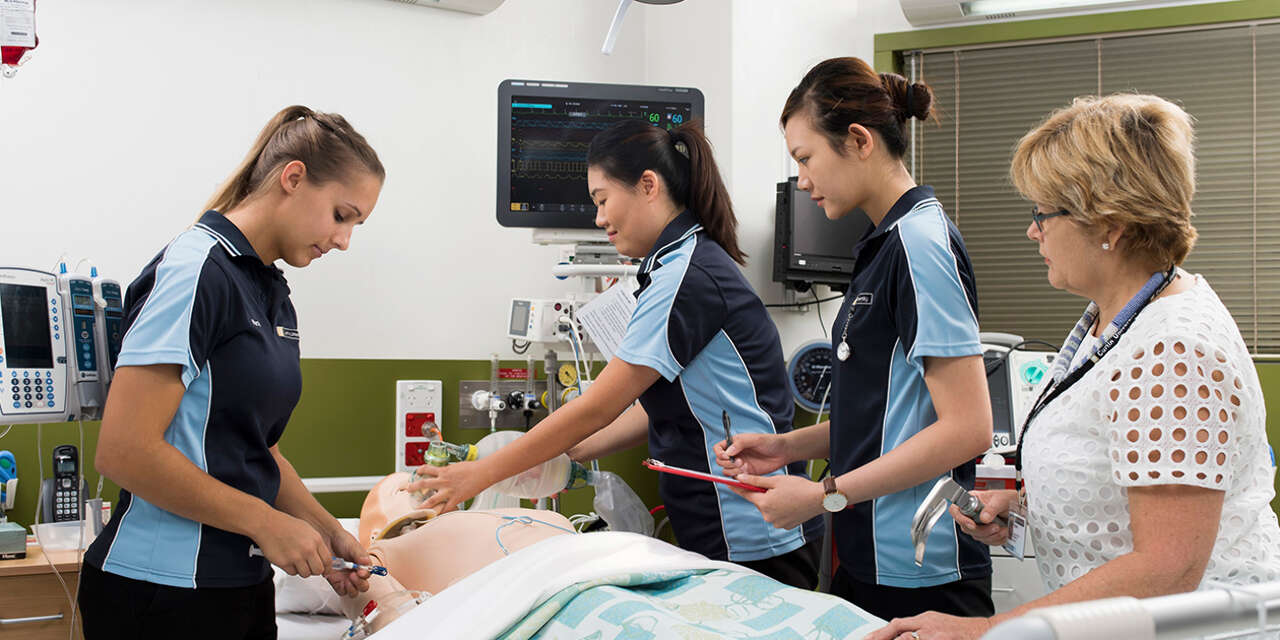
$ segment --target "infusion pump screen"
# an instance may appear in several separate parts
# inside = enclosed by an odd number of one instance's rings
[[[596,209],[588,194],[586,179],[586,156],[589,143],[597,133],[625,119],[640,119],[669,130],[686,122],[692,117],[692,105],[688,103],[512,96],[510,203],[512,211],[579,213],[594,217]]]
[[[46,288],[26,285],[0,284],[0,315],[2,319],[5,362],[10,369],[48,369],[53,367],[53,358]]]

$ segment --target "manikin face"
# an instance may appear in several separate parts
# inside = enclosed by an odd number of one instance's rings
[[[354,227],[365,222],[374,208],[381,189],[381,180],[366,172],[358,172],[346,180],[315,184],[303,175],[290,176],[287,169],[283,178],[289,185],[285,187],[287,196],[280,211],[279,256],[292,267],[305,267],[332,249],[347,250]]]
[[[410,473],[396,472],[385,477],[368,493],[361,510],[358,538],[361,543],[367,547],[372,541],[389,523],[406,514],[416,510],[420,501],[404,489],[406,484],[410,481]]]
[[[860,158],[858,149],[848,148],[843,156],[832,146],[828,138],[813,126],[811,116],[806,112],[802,111],[788,119],[784,131],[787,147],[798,166],[798,188],[807,192],[831,220],[839,219],[860,205],[865,197],[866,190],[861,187],[861,177],[866,168],[866,162]]]
[[[596,226],[606,230],[609,239],[622,255],[630,257],[644,257],[653,246],[667,223],[655,205],[662,199],[660,181],[654,172],[646,171],[636,185],[628,185],[613,179],[598,167],[590,167],[587,173],[589,194],[597,207],[595,222]]]

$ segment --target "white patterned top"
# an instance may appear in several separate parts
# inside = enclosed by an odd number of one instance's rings
[[[1243,584],[1280,580],[1280,527],[1269,504],[1274,494],[1272,465],[1265,432],[1265,406],[1255,366],[1231,315],[1205,280],[1197,274],[1192,289],[1153,301],[1137,318],[1115,347],[1075,384],[1044,409],[1027,430],[1023,451],[1029,522],[1042,580],[1053,591],[1112,559],[1133,551],[1126,487],[1179,484],[1225,491],[1219,530],[1200,588],[1216,583]],[[1077,354],[1091,353],[1093,340],[1086,339]],[[1166,514],[1170,526],[1177,526],[1179,513]]]

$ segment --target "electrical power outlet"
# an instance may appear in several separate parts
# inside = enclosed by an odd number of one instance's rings
[[[396,471],[407,472],[422,464],[422,453],[431,441],[442,439],[441,429],[442,417],[442,383],[438,380],[397,380],[396,385],[395,426],[396,440],[394,454]]]

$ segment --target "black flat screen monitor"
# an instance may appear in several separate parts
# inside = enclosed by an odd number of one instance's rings
[[[7,366],[12,369],[51,369],[54,363],[53,344],[51,338],[46,287],[15,284],[0,284],[0,322],[2,322],[4,338],[3,342],[4,354],[7,358]]]
[[[586,181],[586,154],[589,143],[597,133],[624,119],[640,119],[668,129],[704,116],[704,99],[701,91],[691,88],[517,80],[504,80],[498,88],[497,221],[504,227],[593,228],[596,209],[589,196]]]
[[[842,290],[850,281],[854,261],[853,249],[873,226],[862,209],[855,209],[837,220],[828,219],[823,209],[811,200],[807,192],[797,189],[797,178],[793,177],[777,185],[773,280],[801,291],[807,290],[811,284],[826,284]]]

